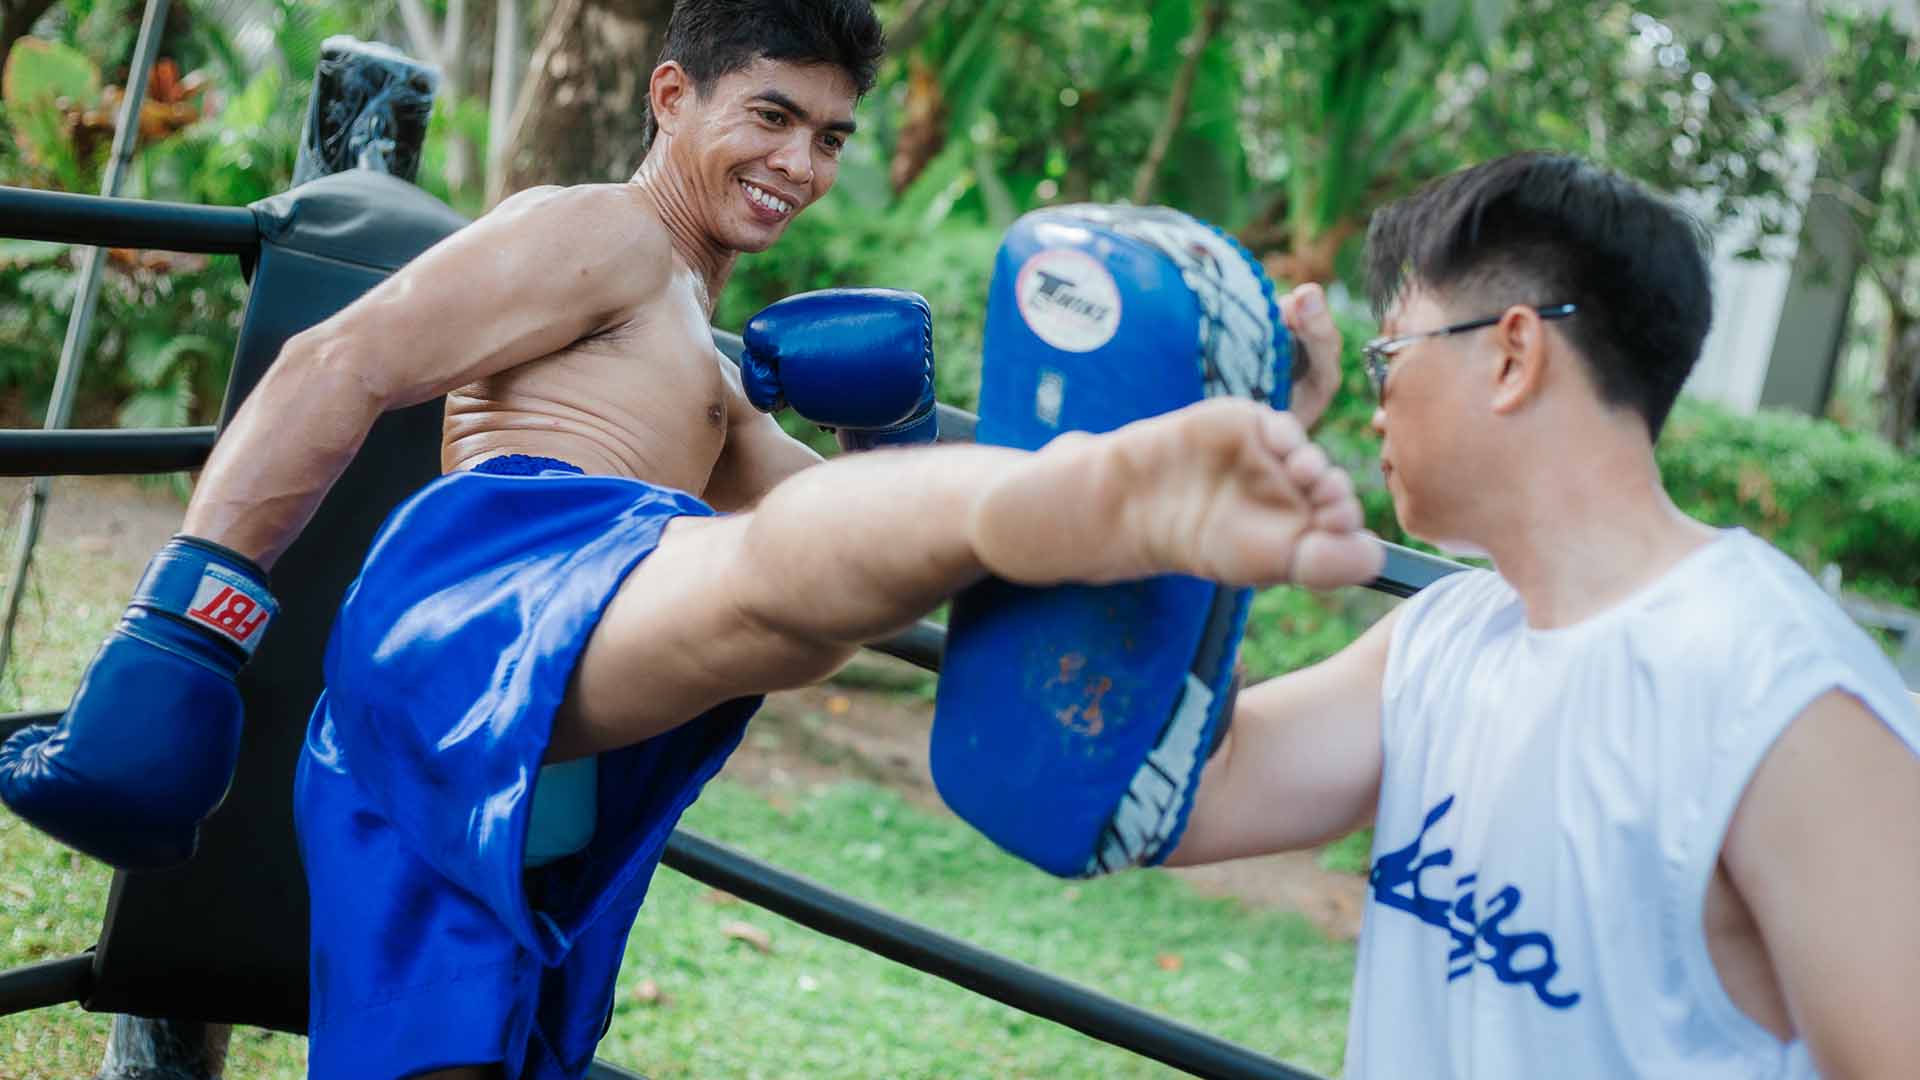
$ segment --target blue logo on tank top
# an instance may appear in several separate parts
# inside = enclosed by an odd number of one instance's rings
[[[1581,998],[1578,992],[1556,993],[1547,986],[1560,970],[1551,936],[1541,931],[1510,932],[1503,926],[1523,901],[1521,889],[1510,884],[1495,892],[1483,910],[1476,905],[1477,872],[1461,873],[1454,882],[1456,895],[1452,901],[1426,894],[1422,889],[1421,874],[1430,869],[1450,866],[1454,860],[1451,847],[1421,852],[1426,835],[1452,807],[1455,798],[1449,795],[1428,812],[1418,836],[1407,846],[1381,854],[1368,875],[1374,901],[1412,914],[1428,924],[1446,931],[1452,939],[1448,977],[1449,982],[1469,974],[1477,962],[1489,968],[1502,983],[1529,985],[1543,1003],[1557,1009],[1569,1009]],[[1532,963],[1522,968],[1522,959]]]

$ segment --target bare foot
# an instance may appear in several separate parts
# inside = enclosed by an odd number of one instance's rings
[[[1251,402],[1218,398],[1098,436],[1068,435],[1046,448],[983,495],[973,508],[968,530],[978,556],[991,571],[1009,580],[1033,584],[1130,580],[1166,573],[1186,573],[1233,585],[1297,584],[1317,589],[1368,582],[1382,570],[1384,553],[1364,527],[1350,478],[1311,443],[1294,417]]]

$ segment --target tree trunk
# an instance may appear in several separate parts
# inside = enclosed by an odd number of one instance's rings
[[[1075,203],[1091,201],[1093,180],[1088,159],[1091,155],[1088,118],[1099,107],[1102,95],[1098,89],[1090,88],[1081,92],[1078,100],[1066,113],[1062,122],[1061,141],[1066,167],[1061,183],[1062,202]]]
[[[1882,433],[1895,447],[1905,451],[1912,446],[1920,407],[1920,314],[1901,307],[1896,298],[1889,326],[1890,330],[1885,372],[1885,384],[1887,400]]]
[[[53,0],[0,0],[0,68],[3,68],[12,46],[19,38],[27,35],[37,20],[52,7]]]
[[[895,148],[890,164],[890,182],[895,196],[905,191],[944,147],[947,133],[948,111],[938,72],[919,52],[908,55],[908,74],[903,123],[895,142]]]
[[[1136,176],[1131,200],[1137,205],[1147,205],[1152,199],[1166,155],[1188,112],[1192,90],[1204,53],[1220,29],[1226,14],[1225,0],[1211,0],[1184,46],[1186,54],[1173,86],[1167,111],[1153,138],[1147,155]]]
[[[648,81],[664,39],[673,0],[558,0],[529,64],[513,119],[497,187],[488,192],[489,205],[528,186],[626,180],[642,159],[648,127]]]
[[[114,1017],[105,1058],[94,1080],[212,1080],[224,1074],[231,1025],[152,1019],[120,1015]]]
[[[511,136],[510,125],[518,92],[524,49],[521,11],[518,0],[498,0],[494,29],[494,46],[490,77],[490,95],[488,141],[489,150],[485,176],[486,192],[496,191],[503,185],[503,163]]]
[[[1343,244],[1363,228],[1363,222],[1356,218],[1343,219],[1327,230],[1297,241],[1287,250],[1268,253],[1263,256],[1263,262],[1270,275],[1278,281],[1293,285],[1311,282],[1330,284],[1336,276],[1336,259]]]

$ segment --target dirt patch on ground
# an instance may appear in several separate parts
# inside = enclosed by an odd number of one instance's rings
[[[122,477],[61,477],[53,481],[42,524],[42,542],[67,546],[90,555],[107,556],[117,561],[143,567],[155,550],[177,531],[185,510],[178,497],[161,485],[143,485]],[[4,523],[9,536],[22,520],[31,481],[9,481],[5,503],[8,515]]]
[[[933,784],[928,761],[928,736],[933,710],[931,701],[909,689],[919,681],[918,673],[907,664],[876,655],[860,657],[843,675],[854,686],[837,682],[771,696],[722,774],[756,788],[778,803],[803,797],[808,791],[853,777],[884,785],[930,811],[947,813]],[[184,508],[170,492],[118,478],[74,477],[56,481],[42,539],[138,569],[179,526]],[[1173,871],[1203,894],[1236,898],[1255,907],[1298,911],[1331,937],[1350,939],[1358,935],[1365,883],[1355,876],[1327,871],[1312,853],[1295,853]],[[21,483],[8,503],[17,523],[25,486]]]

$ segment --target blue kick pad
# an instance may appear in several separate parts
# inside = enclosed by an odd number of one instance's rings
[[[571,803],[593,817],[535,870],[524,866],[536,792],[556,776],[541,767],[553,719],[583,646],[621,583],[677,516],[713,513],[688,494],[622,478],[589,476],[551,459],[508,457],[437,479],[397,509],[383,526],[336,620],[325,659],[326,691],[316,706],[295,780],[296,821],[311,899],[310,1075],[317,1080],[398,1076],[463,1064],[502,1062],[509,1078],[583,1077],[611,1014],[613,988],[628,934],[669,836],[679,817],[736,745],[758,699],[733,701],[654,739],[585,759],[600,797]]]
[[[1027,588],[992,579],[966,590],[953,601],[931,747],[933,778],[947,804],[1002,848],[1058,876],[1085,876],[1162,860],[1177,845],[1202,769],[1229,717],[1235,661],[1252,591],[1171,575],[1124,585]],[[1239,396],[1286,408],[1293,350],[1270,282],[1252,255],[1225,234],[1180,212],[1159,208],[1069,206],[1028,213],[1011,228],[999,251],[988,304],[978,442],[1036,450],[1065,430],[1103,432],[1214,396]]]

